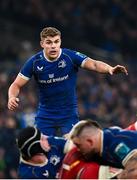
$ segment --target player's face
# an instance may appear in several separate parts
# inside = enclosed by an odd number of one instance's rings
[[[53,60],[57,58],[59,56],[61,43],[61,38],[58,34],[57,36],[51,37],[52,36],[47,36],[46,38],[41,41],[41,46],[44,50],[46,56],[49,60]]]
[[[47,159],[45,155],[46,154],[40,153],[35,155],[31,158],[31,162],[32,161],[35,163],[42,163],[46,162]]]
[[[94,145],[91,139],[82,138],[81,136],[81,138],[75,137],[74,139],[73,137],[73,142],[84,156],[87,160],[92,159],[93,156],[97,154],[95,150]]]

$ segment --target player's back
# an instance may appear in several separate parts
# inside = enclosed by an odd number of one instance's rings
[[[42,165],[29,164],[24,162],[21,162],[19,166],[18,173],[19,171],[19,178],[24,179],[51,179],[56,177],[56,172],[54,168],[53,170],[53,166],[49,165],[46,164],[42,166]]]
[[[116,128],[105,128],[103,132],[103,149],[102,156],[103,158],[106,162],[107,163],[116,167],[118,167],[122,168],[126,163],[129,158],[135,153],[137,153],[137,143],[135,140],[137,137],[137,131],[132,131],[124,130]]]

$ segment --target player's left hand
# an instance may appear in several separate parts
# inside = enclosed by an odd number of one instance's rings
[[[111,75],[121,73],[126,73],[124,74],[128,75],[128,71],[127,70],[124,66],[118,65],[115,66],[111,68],[109,68],[109,72]]]

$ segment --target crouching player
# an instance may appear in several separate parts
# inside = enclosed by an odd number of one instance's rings
[[[20,160],[18,172],[19,172],[19,177],[25,179],[37,179],[35,178],[42,179],[52,179],[56,178],[64,156],[68,149],[66,148],[72,146],[71,141],[66,141],[65,139],[56,137],[48,137],[40,133],[40,131],[36,128],[32,127],[28,127],[23,129],[18,133],[16,141],[17,141],[17,145],[19,149],[20,153]]]
[[[62,179],[112,179],[117,178],[117,177],[122,171],[122,169],[115,168],[110,166],[105,166],[101,165],[97,162],[94,161],[90,162],[85,161],[83,156],[81,152],[75,147],[69,151],[66,155],[63,161],[61,169],[59,174],[59,178]],[[131,130],[136,131],[137,129],[137,121],[126,128],[126,130]],[[120,128],[118,127],[111,127],[114,128]]]

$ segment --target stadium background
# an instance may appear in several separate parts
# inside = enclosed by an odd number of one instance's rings
[[[25,0],[21,1],[13,0],[1,0],[0,3],[0,178],[18,178],[17,174],[17,170],[19,155],[15,145],[15,133],[26,124],[31,124],[35,113],[37,101],[35,89],[35,85],[33,81],[24,87],[20,95],[21,103],[19,108],[16,113],[9,112],[7,109],[7,95],[8,87],[14,79],[25,60],[40,49],[39,42],[39,34],[43,27],[48,26],[54,26],[62,31],[62,36],[63,42],[61,46],[83,52],[91,57],[105,61],[112,65],[121,64],[126,66],[130,74],[127,76],[121,74],[112,76],[106,75],[80,70],[77,86],[80,118],[82,119],[90,117],[100,122],[104,128],[111,125],[117,125],[125,127],[132,122],[136,121],[137,103],[137,29],[137,0],[119,0],[57,0]]]

